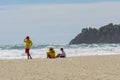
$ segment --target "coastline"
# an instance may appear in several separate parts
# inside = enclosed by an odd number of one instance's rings
[[[66,58],[48,59],[44,59],[42,58],[30,60],[24,59],[6,60],[0,60],[0,72],[1,70],[0,76],[1,80],[119,80],[120,78],[120,55],[102,55],[98,56],[88,56],[72,57]]]

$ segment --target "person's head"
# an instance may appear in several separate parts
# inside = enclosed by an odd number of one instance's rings
[[[27,37],[25,38],[29,40],[30,39],[29,36],[25,36]]]
[[[62,51],[65,49],[61,48],[59,49]]]
[[[50,46],[49,51],[53,51],[55,50],[51,47]]]

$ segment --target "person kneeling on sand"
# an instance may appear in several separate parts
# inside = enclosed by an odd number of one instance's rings
[[[54,49],[51,47],[50,47],[48,52],[47,53],[47,58],[56,58]]]
[[[63,48],[60,48],[61,53],[56,56],[56,57],[65,58],[66,56],[66,54]]]

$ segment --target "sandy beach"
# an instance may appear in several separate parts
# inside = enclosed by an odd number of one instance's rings
[[[52,59],[43,59],[23,60],[0,60],[0,80],[120,80],[120,55],[111,55],[109,56],[91,56],[77,57],[73,57],[61,59],[62,58]]]

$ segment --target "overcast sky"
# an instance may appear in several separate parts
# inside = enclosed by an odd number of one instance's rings
[[[98,28],[105,25],[110,24],[108,23],[120,24],[120,1],[118,0],[72,0],[62,0],[58,1],[54,0],[1,0],[0,3],[0,44],[23,44],[23,39],[28,35],[30,36],[34,44],[67,44],[79,33],[80,33],[82,28],[90,27],[94,27]]]

